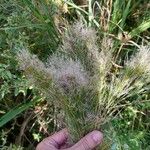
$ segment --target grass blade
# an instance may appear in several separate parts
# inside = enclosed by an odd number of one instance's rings
[[[86,15],[88,16],[90,22],[91,21],[92,23],[92,20],[94,24],[99,28],[100,26],[96,19],[94,18],[92,10],[92,6],[90,5],[92,5],[92,1],[90,0],[89,2],[90,6],[88,8],[90,12],[88,12],[81,8],[75,4],[67,1],[65,3],[73,8],[78,10],[82,12]],[[89,22],[89,27],[91,25]]]
[[[89,21],[89,26],[91,26],[92,20],[94,17],[93,18],[92,5],[92,0],[89,0],[89,4],[88,7],[89,11],[88,15]]]
[[[24,104],[21,104],[12,109],[0,118],[0,127],[1,127],[11,120],[24,111],[29,108],[41,99],[37,98],[35,98],[34,100]]]
[[[121,28],[123,28],[125,24],[125,22],[129,13],[130,13],[131,1],[133,0],[129,0],[124,11],[123,10],[122,19],[120,25]]]
[[[116,23],[117,25],[118,23],[121,18],[121,12],[120,14],[121,5],[124,5],[121,3],[120,5],[120,1],[118,0],[116,0],[113,5],[113,9],[112,16],[109,29],[111,33],[116,27]]]
[[[132,30],[129,34],[129,37],[132,38],[137,35],[138,35],[146,30],[150,28],[150,19],[142,23],[136,28]]]

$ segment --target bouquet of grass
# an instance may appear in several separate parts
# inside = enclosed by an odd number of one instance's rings
[[[62,110],[64,115],[62,115],[64,122],[70,133],[71,137],[71,143],[78,141],[82,137],[89,132],[95,129],[100,130],[105,124],[113,119],[119,112],[120,108],[126,104],[126,100],[136,94],[140,94],[145,91],[150,81],[150,48],[148,47],[141,46],[135,55],[123,62],[123,67],[118,67],[114,61],[113,53],[112,49],[114,41],[105,36],[102,41],[97,37],[97,33],[94,29],[87,27],[82,23],[78,22],[69,28],[63,36],[62,44],[57,52],[51,55],[45,63],[41,61],[34,55],[30,54],[27,50],[23,50],[18,53],[18,57],[20,68],[24,70],[25,75],[29,79],[30,83],[40,90],[45,95],[49,101]]]

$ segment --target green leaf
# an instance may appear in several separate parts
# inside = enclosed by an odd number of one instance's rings
[[[130,12],[131,2],[133,0],[129,0],[126,6],[124,12],[123,10],[122,19],[120,25],[121,28],[123,28],[125,24],[125,22],[127,18],[127,16],[128,16]]]
[[[122,12],[123,2],[119,1],[121,0],[116,0],[113,4],[112,19],[111,17],[110,27],[109,28],[110,32],[113,32],[114,30],[117,26],[116,25],[120,22],[122,15],[121,17]]]
[[[21,104],[12,109],[0,118],[0,127],[1,127],[11,120],[24,111],[35,104],[36,103],[41,100],[42,99],[40,99],[36,97],[35,99],[27,103],[23,104]]]
[[[138,35],[143,32],[150,28],[150,19],[142,23],[136,28],[132,30],[129,34],[129,38],[130,36],[131,38],[137,35]]]

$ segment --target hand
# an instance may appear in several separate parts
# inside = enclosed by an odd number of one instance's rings
[[[68,138],[68,133],[66,129],[64,129],[60,131],[51,136],[46,138],[41,142],[38,145],[36,149],[37,150],[60,150],[58,149],[63,150],[91,150],[97,146],[102,142],[103,136],[101,132],[100,131],[96,131],[96,130],[91,132],[91,133],[88,134],[84,137],[77,143],[71,147],[69,148],[63,148],[66,147],[65,141],[66,142]]]

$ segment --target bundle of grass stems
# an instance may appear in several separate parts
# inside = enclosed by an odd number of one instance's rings
[[[88,27],[80,22],[78,22],[71,26],[70,26],[63,36],[62,44],[57,51],[48,58],[46,62],[40,61],[37,56],[32,54],[26,49],[20,50],[18,57],[20,67],[24,72],[30,83],[43,93],[49,102],[54,104],[56,108],[61,108],[63,121],[70,134],[70,143],[75,143],[85,135],[93,130],[102,130],[104,126],[118,115],[122,107],[124,107],[128,99],[134,95],[143,93],[149,84],[150,82],[150,47],[146,46],[141,46],[134,55],[124,61],[122,67],[117,68],[113,65],[116,63],[113,54],[113,40],[105,36],[102,40],[97,36],[97,32],[92,28]]]

